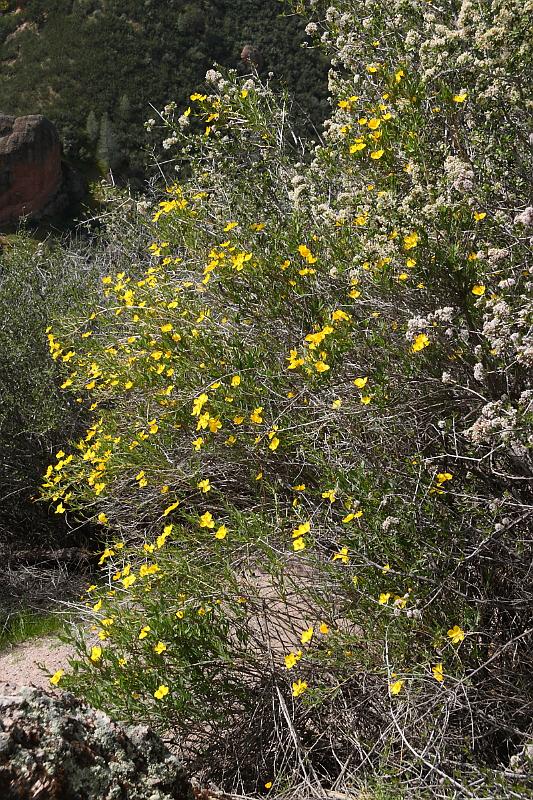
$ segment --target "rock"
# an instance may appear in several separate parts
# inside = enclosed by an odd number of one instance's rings
[[[22,689],[17,694],[0,696],[0,797],[4,800],[156,800],[195,800],[192,786],[185,776],[179,760],[169,752],[158,736],[146,727],[128,727],[115,723],[105,714],[90,707],[66,692],[58,696],[37,689]]]
[[[61,146],[58,134],[53,124],[42,115],[34,115],[17,118],[0,113],[0,225],[7,225],[15,222],[23,216],[39,216],[57,194],[63,181],[63,173],[61,159]]]
[[[243,48],[241,54],[241,60],[246,67],[251,70],[255,70],[260,73],[263,68],[264,62],[262,54],[256,46],[247,43]]]

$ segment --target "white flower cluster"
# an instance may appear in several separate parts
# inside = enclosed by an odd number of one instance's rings
[[[479,416],[471,427],[464,431],[464,436],[474,444],[495,447],[503,445],[509,448],[516,457],[523,459],[530,460],[533,452],[533,437],[530,426],[527,425],[527,418],[533,412],[533,393],[529,390],[521,394],[516,405],[501,400],[490,402],[484,405]]]

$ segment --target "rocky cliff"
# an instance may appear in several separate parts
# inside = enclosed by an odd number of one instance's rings
[[[34,115],[17,118],[0,113],[0,225],[10,224],[25,216],[38,216],[54,198],[60,190],[63,178],[61,159],[61,147],[58,134],[53,124],[42,115]]]

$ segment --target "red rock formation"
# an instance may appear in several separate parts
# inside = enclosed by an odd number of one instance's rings
[[[241,54],[241,59],[244,65],[250,69],[259,72],[263,69],[264,64],[264,60],[258,48],[250,44],[246,44],[243,48]]]
[[[0,225],[10,224],[27,215],[32,216],[38,215],[53,198],[58,191],[62,181],[61,148],[59,137],[54,125],[43,116],[35,115],[17,118],[0,114]]]

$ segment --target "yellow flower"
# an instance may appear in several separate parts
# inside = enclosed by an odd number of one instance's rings
[[[331,503],[335,502],[336,498],[335,491],[332,489],[324,491],[321,495],[323,499],[328,499]]]
[[[106,559],[115,554],[115,551],[109,548],[106,548],[103,552],[99,560],[98,564],[101,565],[105,562]]]
[[[55,672],[53,676],[51,676],[49,680],[52,685],[57,686],[59,683],[61,679],[64,674],[64,670],[60,669],[59,670]]]
[[[296,349],[291,349],[290,354],[287,358],[289,362],[288,369],[292,370],[297,368],[305,363],[305,359],[298,357],[298,353]]]
[[[215,523],[212,516],[211,512],[208,511],[199,517],[199,525],[203,528],[207,528],[211,529],[215,527]]]
[[[163,547],[167,539],[171,535],[173,528],[173,524],[168,524],[170,525],[165,526],[162,533],[157,537],[156,542],[157,548],[160,549]]]
[[[159,700],[163,699],[169,692],[169,687],[165,685],[160,685],[158,689],[154,692],[154,697]]]
[[[474,285],[471,290],[472,294],[476,296],[482,296],[485,294],[486,288],[484,285],[480,284],[478,285]]]
[[[221,540],[225,538],[227,534],[227,528],[223,523],[217,530],[215,533],[215,538]]]
[[[310,531],[310,523],[308,520],[307,522],[300,524],[297,528],[293,530],[292,535],[293,538],[297,538],[303,536]]]
[[[338,398],[332,401],[331,408],[335,410],[337,410],[341,407],[342,403],[342,400]]]
[[[368,377],[357,377],[353,382],[353,383],[357,388],[361,389],[365,387],[368,381]]]
[[[272,781],[268,781],[264,784],[264,788],[268,790],[272,788],[273,783]]]
[[[300,696],[305,692],[308,687],[307,682],[300,680],[292,683],[292,695],[295,699]]]
[[[178,507],[180,504],[180,500],[177,500],[166,508],[165,509],[162,513],[162,516],[165,517]]]
[[[256,424],[261,424],[263,420],[262,416],[263,408],[264,407],[256,407],[250,415],[250,421]]]
[[[240,385],[241,383],[241,379],[240,375],[234,375],[231,379],[231,385],[232,387],[236,387]]]
[[[416,231],[406,235],[403,239],[404,249],[407,250],[411,249],[417,246],[419,240],[419,236]]]
[[[416,336],[414,341],[412,345],[412,352],[418,352],[430,345],[430,341],[425,333],[421,333]]]
[[[362,404],[367,405],[371,402],[372,396],[368,395],[363,395],[365,396],[361,396],[360,401]]]
[[[375,130],[380,127],[381,121],[377,118],[371,118],[368,122],[368,128],[371,130]]]
[[[363,510],[357,510],[359,511],[348,513],[342,520],[343,524],[347,524],[356,518],[360,518],[363,514]]]
[[[390,694],[394,696],[399,694],[405,682],[405,681],[400,679],[388,685],[390,686],[389,687]]]
[[[197,488],[201,490],[204,493],[208,493],[211,489],[211,485],[209,479],[204,479],[200,481],[199,481],[197,485]]]
[[[160,654],[164,652],[167,648],[166,644],[160,641],[153,647],[154,651],[156,654]]]
[[[195,450],[198,451],[200,450],[204,442],[204,441],[203,437],[199,437],[191,442]]]
[[[457,103],[464,103],[467,98],[467,93],[465,92],[466,93],[455,94],[453,97],[453,101]]]
[[[303,651],[299,650],[295,653],[292,652],[285,656],[284,659],[286,669],[289,670],[293,668],[302,656],[302,652]]]
[[[323,622],[320,624],[319,631],[322,635],[326,635],[328,634],[330,630],[328,625],[325,623]]]
[[[314,634],[314,630],[313,626],[310,626],[309,628],[301,632],[301,643],[304,644],[308,644],[311,640],[312,639]]]
[[[456,624],[454,627],[448,630],[447,635],[451,640],[453,644],[460,644],[465,638],[465,632]]]
[[[304,539],[301,537],[294,539],[293,544],[293,550],[297,552],[298,551],[305,549],[306,545]]]
[[[332,312],[331,316],[333,321],[350,321],[351,318],[349,314],[340,309],[337,309]]]
[[[90,660],[94,663],[96,663],[101,659],[102,653],[102,649],[100,646],[96,645],[91,648],[91,651],[89,656]]]
[[[108,519],[105,513],[101,512],[98,516],[97,519],[99,523],[104,525],[108,523]]]
[[[372,151],[370,154],[370,158],[374,159],[375,160],[379,160],[384,154],[384,150],[382,149],[378,149],[380,150]]]
[[[432,672],[435,679],[439,682],[443,682],[444,680],[443,667],[442,663],[438,663],[432,668]]]
[[[193,401],[193,409],[191,415],[194,416],[199,416],[205,403],[208,402],[209,398],[207,394],[203,393]]]
[[[391,597],[391,592],[386,592],[388,593],[382,593],[379,595],[379,599],[378,601],[380,605],[386,605]]]
[[[306,245],[302,244],[298,248],[299,253],[309,264],[316,263],[317,259]]]
[[[328,364],[321,360],[320,360],[314,363],[314,365],[317,372],[322,373],[329,370],[331,368]]]
[[[474,212],[474,220],[477,222],[483,220],[486,216],[486,212],[481,212],[478,211]]]
[[[139,571],[139,576],[142,578],[156,573],[160,571],[159,565],[155,564],[148,565],[146,564],[141,564]]]
[[[126,576],[122,581],[123,586],[127,589],[128,588],[136,582],[136,577],[137,576],[129,574],[131,575]]]
[[[343,546],[338,552],[333,555],[332,560],[335,561],[339,560],[345,564],[349,563],[348,548]]]

